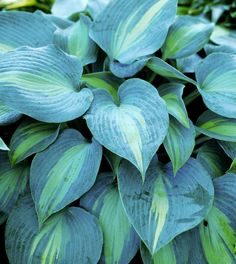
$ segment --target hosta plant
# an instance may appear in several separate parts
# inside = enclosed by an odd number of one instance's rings
[[[46,14],[39,10],[33,13],[22,11],[0,11],[0,207],[1,239],[6,243],[1,256],[3,263],[18,264],[80,264],[95,263],[118,264],[134,263],[155,264],[236,264],[236,32],[232,23],[229,28],[224,22],[224,12],[218,13],[218,19],[206,12],[195,15],[182,12],[176,0],[106,0],[68,1],[59,0],[53,5],[52,14]]]

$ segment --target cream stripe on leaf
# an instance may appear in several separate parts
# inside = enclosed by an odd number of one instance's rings
[[[103,90],[94,90],[94,100],[91,107],[85,116],[88,127],[97,141],[111,151],[120,156],[128,160],[136,166],[141,173],[143,179],[144,179],[146,170],[153,156],[163,141],[167,132],[168,126],[168,115],[165,103],[164,102],[159,95],[154,86],[140,79],[129,79],[120,86],[118,91],[119,105],[116,105],[110,94]]]
[[[174,22],[171,26],[164,44],[162,48],[164,59],[169,58],[174,59],[186,57],[191,55],[197,52],[203,48],[205,44],[209,41],[209,39],[214,27],[214,24],[209,22],[203,18],[185,15],[183,16],[177,16]]]
[[[6,52],[14,49],[21,46],[40,47],[47,45],[52,43],[53,39],[53,33],[56,28],[49,20],[37,14],[33,13],[22,12],[14,11],[9,12],[1,12],[0,15],[0,52]]]
[[[21,198],[17,203],[17,205],[10,214],[7,222],[5,238],[8,258],[11,264],[63,264],[68,263],[72,264],[83,263],[98,263],[101,254],[102,246],[102,233],[100,227],[96,218],[81,208],[75,207],[66,208],[50,217],[45,223],[41,229],[38,228],[37,216],[35,210],[33,202],[29,194]]]
[[[168,29],[174,19],[176,12],[177,0],[148,0],[144,1],[140,0],[132,0],[128,1],[124,0],[116,0],[110,2],[104,10],[96,18],[90,32],[90,35],[95,42],[107,53],[111,60],[118,60],[119,62],[128,64],[143,56],[152,54],[161,47],[167,34]]]
[[[229,169],[230,165],[230,159],[228,159],[226,155],[219,145],[217,144],[216,140],[210,140],[205,143],[199,148],[197,156],[197,160],[201,163],[211,176],[213,178],[221,176]]]
[[[33,200],[34,200],[40,226],[52,214],[60,210],[81,196],[92,187],[96,179],[102,156],[102,147],[94,140],[90,143],[77,131],[73,129],[66,129],[59,136],[57,140],[45,150],[37,154],[33,160],[31,168],[30,179],[30,184]]]
[[[0,136],[0,150],[5,150],[9,151],[9,149],[5,143]]]
[[[0,54],[0,93],[1,101],[11,108],[15,110],[30,116],[40,121],[58,123],[74,119],[84,114],[89,107],[93,99],[92,92],[86,88],[80,90],[80,80],[82,73],[82,65],[77,58],[67,55],[62,51],[53,45],[51,45],[41,48],[35,48],[23,47],[7,53]]]
[[[197,128],[198,131],[208,136],[216,139],[228,141],[232,142],[236,142],[236,118],[227,118],[219,115],[208,110],[207,110],[199,117],[196,124]]]
[[[29,168],[26,164],[22,164],[12,167],[9,161],[7,152],[3,151],[0,151],[0,212],[9,213],[15,204],[20,194],[24,193],[26,189],[29,177]]]
[[[8,107],[1,102],[0,103],[0,126],[8,125],[15,122],[16,121],[21,118],[22,114]]]
[[[184,82],[188,82],[193,84],[196,85],[196,82],[182,73],[172,66],[163,60],[157,57],[153,57],[147,62],[146,66],[151,70],[159,75],[167,78],[168,79],[170,78],[176,80],[180,80]]]
[[[195,144],[195,138],[196,134],[195,132],[195,128],[190,120],[190,127],[188,128],[185,127],[176,120],[174,118],[170,118],[170,122],[168,132],[165,139],[163,143],[166,150],[172,162],[172,163],[174,174],[185,164],[190,157],[193,151]]]
[[[89,36],[89,30],[92,23],[90,18],[81,14],[79,20],[69,27],[65,29],[58,29],[54,34],[54,43],[59,47],[66,52],[71,55],[77,56],[84,66],[85,65],[95,62],[97,59],[97,46],[93,40]]]
[[[181,124],[187,128],[191,127],[190,126],[189,120],[186,108],[184,102],[182,98],[183,93],[184,85],[179,83],[167,83],[158,87],[158,91],[161,97],[165,100],[169,114],[176,118]]]
[[[236,118],[236,54],[222,53],[220,52],[211,54],[204,59],[196,68],[196,78],[199,86],[198,89],[201,94],[206,105],[209,109],[218,114],[227,117],[232,118]]]
[[[20,124],[13,134],[10,143],[10,148],[9,157],[12,164],[14,165],[25,159],[31,155],[39,152],[45,149],[52,143],[55,141],[58,135],[60,126],[57,124],[52,124],[39,122],[32,120],[26,120]]]
[[[134,229],[131,224],[124,210],[122,203],[120,199],[118,188],[116,183],[114,182],[112,173],[105,173],[99,175],[97,180],[95,184],[90,191],[83,196],[80,201],[80,205],[92,213],[97,217],[100,224],[103,232],[104,242],[103,251],[101,259],[101,263],[111,264],[116,263],[118,264],[129,263],[135,255],[138,250],[140,244],[140,240]]]
[[[164,246],[168,244],[171,240],[179,234],[192,228],[199,224],[207,214],[212,206],[214,191],[212,181],[210,176],[197,160],[191,158],[177,173],[174,177],[171,162],[164,169],[158,161],[156,156],[154,157],[146,173],[145,183],[143,183],[136,168],[131,164],[124,160],[121,164],[118,171],[118,184],[121,198],[127,214],[133,226],[151,253],[153,255]]]

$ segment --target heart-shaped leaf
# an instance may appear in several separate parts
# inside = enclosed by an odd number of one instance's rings
[[[31,167],[30,180],[30,184],[32,195],[35,205],[40,225],[52,214],[62,209],[67,205],[77,199],[92,187],[96,179],[102,156],[102,147],[94,140],[90,144],[78,131],[71,129],[65,129],[54,143],[45,150],[37,154],[33,160]]]
[[[118,155],[128,160],[138,168],[144,180],[145,172],[153,156],[163,141],[167,132],[168,126],[168,115],[165,103],[164,102],[159,95],[156,89],[149,83],[140,79],[129,79],[120,86],[118,91],[119,105],[116,105],[110,94],[103,90],[94,90],[94,100],[90,109],[85,117],[89,128],[96,140],[106,147],[108,149]]]
[[[62,122],[74,119],[82,115],[89,107],[93,99],[92,92],[86,88],[79,91],[80,79],[82,72],[82,66],[80,62],[77,58],[67,55],[52,44],[46,47],[35,49],[27,47],[17,49],[6,53],[0,54],[0,91],[1,101],[10,107],[18,111],[26,114],[40,121],[49,122]]]
[[[39,231],[37,217],[32,199],[29,194],[21,199],[19,201],[17,205],[10,214],[7,223],[5,237],[6,249],[9,260],[11,264],[28,263],[28,264],[51,263],[63,264],[68,263],[97,263],[100,257],[102,246],[102,234],[97,219],[83,209],[74,207],[66,208],[54,215],[46,221],[43,227]]]
[[[96,215],[98,219],[102,229],[104,236],[104,241],[103,252],[101,262],[104,263],[129,263],[136,253],[139,247],[140,242],[139,238],[128,219],[120,199],[119,192],[117,186],[113,181],[113,177],[112,173],[105,173],[99,175],[97,180],[95,184],[91,190],[82,197],[80,201],[80,205],[92,213]]]
[[[199,85],[198,89],[202,96],[205,103],[209,109],[218,114],[227,117],[232,118],[236,118],[236,103],[235,105],[236,97],[236,55],[227,53],[213,53],[206,57],[196,68],[196,78]]]
[[[169,27],[173,22],[176,12],[177,0],[148,0],[144,1],[140,0],[132,0],[128,1],[124,0],[116,0],[110,2],[104,10],[96,18],[91,29],[90,35],[95,42],[107,53],[111,60],[117,60],[122,63],[132,63],[136,59],[153,53],[161,47],[165,39]]]
[[[50,21],[39,15],[25,12],[12,11],[10,12],[0,12],[0,53],[1,51],[5,52],[16,48],[22,46],[41,47],[53,43],[53,33],[56,28]]]
[[[146,175],[145,182],[143,183],[136,168],[125,160],[120,166],[118,173],[118,182],[121,198],[129,218],[134,227],[149,250],[153,255],[161,248],[167,244],[175,237],[179,234],[194,227],[201,222],[211,208],[213,200],[214,192],[212,181],[210,176],[207,171],[203,168],[199,162],[194,159],[190,159],[178,172],[175,177],[170,162],[165,169],[162,169],[156,157],[154,157],[147,171]]]

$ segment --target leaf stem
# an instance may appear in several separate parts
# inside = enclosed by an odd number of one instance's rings
[[[197,98],[200,94],[196,88],[195,90],[188,95],[184,98],[184,102],[186,106],[188,105]]]

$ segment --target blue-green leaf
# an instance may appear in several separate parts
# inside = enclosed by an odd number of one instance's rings
[[[121,198],[129,218],[134,227],[149,250],[153,255],[161,248],[170,242],[174,237],[183,232],[192,228],[200,223],[206,215],[212,206],[214,191],[210,175],[207,172],[196,159],[190,159],[178,172],[175,177],[170,162],[164,170],[158,162],[156,157],[154,157],[147,171],[146,175],[145,182],[143,183],[136,168],[126,161],[122,162],[118,172],[118,181]]]
[[[53,5],[51,10],[52,14],[58,17],[66,18],[70,16],[75,13],[84,11],[87,5],[88,1],[89,0],[56,0]]]
[[[163,60],[157,57],[153,57],[147,62],[146,66],[154,72],[161,76],[172,79],[176,80],[180,80],[186,82],[192,83],[192,84],[196,85],[196,82],[188,77],[186,76],[175,68],[170,65]]]
[[[198,54],[194,54],[187,57],[178,59],[177,58],[176,62],[178,70],[179,70],[184,73],[193,73],[195,72],[195,68],[196,66],[202,59]]]
[[[94,90],[94,96],[95,98],[90,109],[85,117],[89,128],[96,140],[106,147],[108,149],[118,155],[128,160],[138,168],[144,180],[146,170],[153,156],[163,141],[167,132],[168,126],[168,115],[165,103],[164,102],[159,95],[156,89],[149,83],[140,79],[129,79],[120,86],[118,91],[119,103],[117,106],[109,93],[103,90]]]
[[[86,88],[79,91],[80,79],[82,72],[82,66],[80,62],[77,58],[67,55],[53,45],[37,49],[26,47],[17,49],[6,53],[0,54],[0,91],[1,101],[15,110],[26,114],[40,121],[49,122],[62,122],[74,119],[82,115],[89,107],[93,99],[92,92]]]
[[[216,45],[218,46],[212,44],[208,44],[204,46],[205,53],[208,55],[215,52],[233,53],[235,54],[236,52],[236,46],[233,47],[229,46],[219,45],[221,46]]]
[[[56,28],[53,25],[50,21],[39,15],[25,12],[12,11],[10,12],[1,12],[0,15],[0,51],[6,52],[7,51],[12,50],[18,47],[27,45],[33,47],[41,47],[52,43],[53,39],[53,33]]]
[[[30,186],[40,225],[52,214],[64,208],[64,207],[80,197],[92,187],[96,179],[102,156],[102,147],[94,140],[90,144],[78,131],[71,129],[65,129],[54,143],[45,150],[40,153],[36,154],[31,166],[30,181]]]
[[[205,103],[209,109],[218,114],[227,117],[236,118],[236,103],[235,105],[236,98],[236,55],[227,53],[212,53],[199,63],[196,68],[196,78],[199,85],[198,89],[202,96]]]
[[[119,166],[122,159],[121,157],[113,153],[106,149],[104,149],[104,155],[109,164],[110,165],[113,172],[113,177],[116,178],[118,171]]]
[[[220,140],[219,142],[218,140],[219,145],[223,148],[224,151],[233,161],[236,157],[236,142],[229,142]]]
[[[9,151],[9,149],[5,143],[0,136],[0,150],[5,150]]]
[[[215,178],[221,176],[226,172],[230,165],[228,160],[227,157],[223,151],[219,146],[215,140],[211,140],[202,145],[198,151],[197,158],[197,160],[201,163],[211,176],[213,178]]]
[[[39,152],[47,148],[55,140],[58,135],[59,131],[59,125],[53,124],[43,123],[31,120],[27,120],[22,122],[16,130],[12,136],[10,143],[10,150],[9,154],[10,160],[13,165],[18,163],[31,155]]]
[[[214,27],[214,23],[210,23],[206,20],[200,17],[197,17],[185,15],[183,16],[177,16],[172,26],[171,26],[164,44],[162,48],[163,52],[163,58],[170,58],[174,59],[186,57],[191,55],[197,52],[203,48],[205,44],[209,41],[209,39]]]
[[[24,192],[26,188],[29,176],[29,168],[26,164],[18,165],[12,168],[8,158],[8,154],[4,151],[0,151],[0,211],[1,211],[5,213],[9,213],[13,207],[20,194]]]
[[[165,100],[169,114],[176,118],[181,124],[187,128],[190,126],[189,121],[188,114],[184,103],[182,97],[183,93],[184,85],[179,83],[168,83],[161,85],[158,89],[158,91],[161,97]]]
[[[236,45],[236,30],[223,27],[224,26],[217,26],[219,25],[215,26],[213,33],[211,36],[211,41],[219,45],[222,45],[230,47],[234,49],[235,49]]]
[[[232,118],[226,118],[222,116],[216,114],[208,110],[207,110],[199,117],[196,124],[197,128],[197,130],[206,135],[213,138],[226,141],[235,142],[236,142],[236,119]]]
[[[54,35],[54,43],[59,47],[66,52],[71,55],[77,56],[84,66],[85,65],[95,62],[97,57],[97,46],[92,40],[89,36],[89,29],[92,23],[89,17],[80,14],[80,19],[75,23],[69,27],[65,29],[57,29]]]
[[[111,1],[95,20],[92,28],[91,29],[90,35],[99,46],[107,53],[111,60],[118,60],[119,62],[128,64],[143,56],[148,55],[153,53],[161,47],[167,34],[168,29],[175,18],[177,1],[175,0],[148,0],[144,1],[140,0],[132,0],[128,1],[124,0],[117,0],[115,1]]]
[[[1,102],[0,103],[0,126],[3,126],[8,125],[17,121],[17,120],[21,118],[22,114],[8,107]]]
[[[88,263],[97,263],[100,257],[102,246],[102,233],[96,218],[81,208],[74,207],[66,208],[49,218],[45,223],[41,229],[39,229],[34,205],[30,196],[28,195],[19,200],[17,205],[10,214],[7,223],[5,237],[5,241],[8,258],[11,264],[44,264],[55,263],[59,264]]]
[[[195,128],[190,120],[190,127],[188,128],[185,127],[176,120],[174,118],[170,118],[170,120],[168,132],[166,137],[163,143],[166,150],[172,162],[173,170],[174,174],[185,164],[190,157],[194,148],[195,144]]]
[[[101,261],[102,263],[111,264],[116,263],[118,264],[129,263],[136,253],[139,247],[140,240],[134,229],[129,221],[122,204],[120,199],[119,192],[117,186],[113,181],[113,175],[110,173],[99,174],[97,181],[91,190],[81,198],[80,205],[91,212],[97,216],[103,232],[104,241],[103,252]]]

